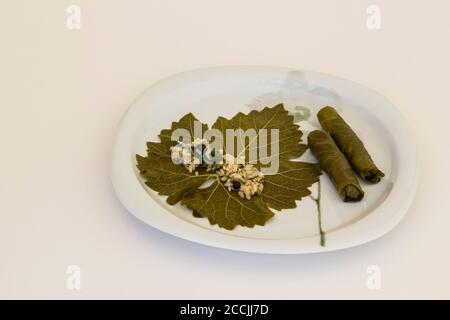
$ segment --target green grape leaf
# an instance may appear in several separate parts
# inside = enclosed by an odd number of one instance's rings
[[[256,129],[258,139],[261,128],[268,130],[275,129],[279,130],[279,136],[277,140],[267,141],[268,149],[271,149],[272,145],[278,144],[279,151],[278,154],[273,154],[279,157],[280,163],[284,161],[300,157],[308,148],[306,144],[301,144],[302,133],[299,129],[299,126],[294,123],[294,117],[290,115],[284,108],[283,104],[279,104],[271,108],[267,107],[260,111],[254,110],[247,114],[239,113],[229,120],[223,117],[219,117],[211,128],[220,130],[225,135],[227,129],[234,129],[239,128],[245,131],[249,129]],[[243,139],[240,135],[236,139],[235,144],[239,144],[246,150],[240,154],[248,159],[250,150],[258,147],[248,139]],[[268,159],[265,157],[260,157],[256,165],[261,166],[261,162]],[[226,149],[228,141],[225,140],[224,148]]]
[[[171,129],[163,129],[159,135],[161,142],[147,142],[147,158],[136,154],[137,167],[144,179],[147,186],[159,193],[157,194],[168,196],[167,203],[171,205],[178,203],[184,195],[194,191],[207,181],[210,175],[205,172],[201,172],[197,175],[188,172],[183,165],[177,165],[172,162],[170,148],[177,143],[171,140],[172,132],[177,129],[185,129],[189,131],[192,137],[194,137],[194,124],[197,120],[191,112],[183,117],[177,122],[172,123]],[[204,131],[208,128],[206,124],[202,124],[202,130]]]
[[[209,187],[199,189],[194,192],[186,194],[181,203],[194,210],[195,213],[208,218],[211,224],[216,224],[226,229],[231,230],[238,225],[248,227],[252,227],[256,225],[262,225],[274,215],[272,211],[268,208],[260,196],[255,196],[248,200],[239,197],[236,192],[229,191],[218,178]]]
[[[301,200],[302,198],[311,194],[310,190],[307,188],[317,181],[321,171],[317,164],[313,163],[300,162],[296,161],[283,161],[280,165],[278,173],[274,175],[265,175],[264,188],[262,195],[261,196],[268,207],[278,210],[287,209],[296,207],[296,200]]]
[[[237,192],[228,190],[220,180],[219,174],[202,169],[196,174],[188,172],[183,165],[177,165],[172,162],[170,147],[177,143],[170,139],[174,129],[182,128],[187,129],[194,137],[194,123],[197,119],[190,113],[184,116],[180,121],[172,123],[171,129],[162,130],[159,136],[161,142],[147,142],[147,157],[137,156],[137,167],[144,179],[147,186],[156,191],[161,195],[168,196],[167,202],[172,205],[179,202],[193,211],[194,217],[207,217],[210,223],[229,230],[233,229],[238,225],[249,227],[257,225],[264,225],[274,214],[271,209],[279,210],[296,207],[296,201],[310,194],[309,186],[318,181],[320,170],[317,164],[294,161],[306,151],[307,145],[301,143],[302,133],[294,122],[294,118],[280,105],[258,111],[254,110],[247,114],[239,113],[230,119],[219,117],[213,125],[212,129],[217,129],[226,136],[226,129],[255,129],[258,139],[259,129],[278,129],[278,139],[269,140],[269,150],[277,142],[279,152],[270,156],[277,156],[279,160],[279,169],[273,174],[264,177],[264,188],[261,195],[255,195],[249,200],[239,197]],[[256,146],[248,139],[237,137],[236,144],[240,143],[244,154],[248,155]],[[254,165],[261,168],[267,164],[262,157]],[[224,151],[230,141],[224,140]],[[202,124],[203,131],[207,129],[207,124]]]

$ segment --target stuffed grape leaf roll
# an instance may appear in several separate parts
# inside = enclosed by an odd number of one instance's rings
[[[332,181],[341,197],[345,202],[354,201],[359,201],[363,198],[364,193],[359,183],[357,178],[345,156],[340,150],[330,135],[322,130],[314,130],[308,136],[308,144],[312,152],[318,160],[322,170],[326,172]]]
[[[333,107],[327,106],[318,111],[317,116],[322,128],[330,134],[357,174],[362,177],[365,181],[377,184],[384,175],[384,173],[378,169],[362,142],[351,128],[337,112]]]

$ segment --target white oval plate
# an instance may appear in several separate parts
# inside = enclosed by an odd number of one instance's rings
[[[397,109],[381,95],[359,84],[332,76],[315,72],[271,67],[219,67],[186,72],[164,79],[148,89],[133,103],[120,124],[113,147],[111,172],[113,185],[119,199],[128,210],[142,221],[156,228],[181,238],[212,246],[242,251],[265,253],[306,253],[330,251],[355,246],[378,238],[393,228],[404,216],[413,198],[417,184],[418,164],[413,136],[405,121]],[[353,128],[364,142],[375,162],[387,176],[377,185],[361,184],[365,191],[365,199],[358,203],[346,203],[342,202],[327,176],[321,175],[322,193],[322,226],[326,233],[326,247],[320,247],[316,204],[308,197],[297,203],[297,208],[278,212],[265,225],[252,228],[238,227],[231,231],[210,225],[207,219],[193,217],[187,209],[179,205],[170,206],[165,203],[166,197],[159,196],[143,184],[135,165],[135,154],[146,154],[146,141],[157,141],[157,133],[191,111],[198,119],[211,125],[219,115],[229,117],[240,111],[247,112],[251,109],[274,105],[281,102],[294,113],[296,106],[307,106],[312,114],[309,120],[299,122],[305,140],[308,130],[319,127],[316,117],[317,111],[325,105],[333,105]],[[315,161],[308,151],[302,158],[307,161]],[[317,186],[312,186],[313,196],[317,191]]]

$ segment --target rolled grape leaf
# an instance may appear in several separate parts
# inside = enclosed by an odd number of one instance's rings
[[[344,154],[357,174],[361,176],[365,181],[373,183],[378,183],[384,175],[384,173],[378,169],[362,142],[351,128],[336,111],[335,109],[327,105],[318,112],[317,116],[322,128],[330,134],[339,148]]]
[[[341,197],[345,202],[354,201],[359,201],[363,198],[364,193],[349,163],[343,153],[341,152],[332,138],[328,133],[320,130],[314,130],[308,136],[308,143],[311,150],[318,160],[321,167],[328,175],[332,181]]]

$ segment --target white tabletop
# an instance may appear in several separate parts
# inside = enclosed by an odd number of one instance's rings
[[[448,89],[450,78],[449,14],[450,2],[445,0],[424,1],[349,1],[263,1],[259,0],[121,1],[96,0],[48,1],[9,1],[0,12],[1,59],[0,132],[0,298],[225,298],[289,298],[450,298],[450,260],[449,239],[450,211],[448,179],[450,159]],[[418,192],[410,210],[400,225],[380,239],[359,247],[326,254],[283,256],[248,254],[217,249],[184,241],[158,231],[140,222],[125,210],[115,197],[108,176],[109,154],[115,130],[122,115],[136,96],[155,81],[180,71],[218,65],[269,65],[321,71],[359,82],[385,95],[401,110],[415,131],[421,163],[421,174]],[[365,12],[372,3],[381,11],[381,29],[371,29],[376,8]],[[380,286],[367,286],[370,270],[380,271]],[[77,9],[67,7],[71,4],[78,5],[81,12],[81,29],[77,30],[73,19]],[[80,271],[80,282],[70,282]],[[81,284],[79,291],[71,283]]]

